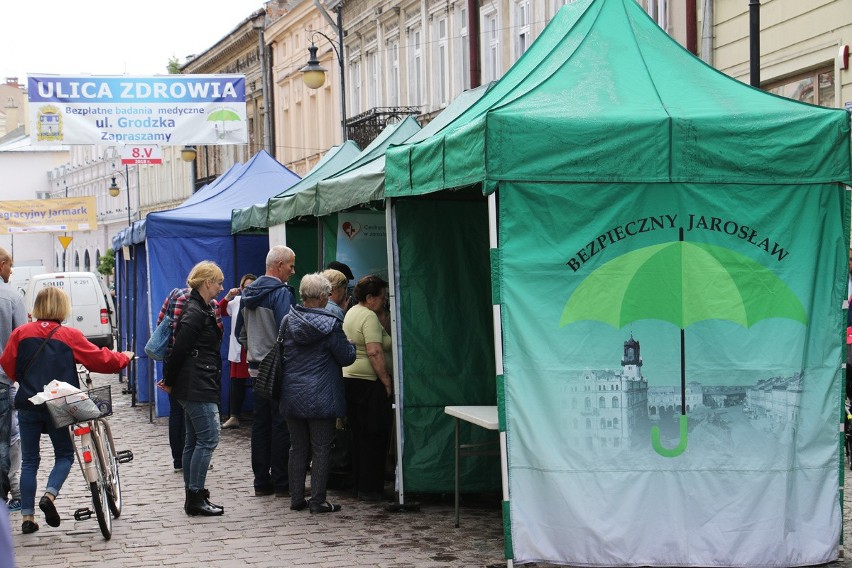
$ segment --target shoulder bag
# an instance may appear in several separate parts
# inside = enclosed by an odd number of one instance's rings
[[[276,340],[272,348],[260,363],[257,376],[253,381],[253,390],[255,395],[272,400],[276,400],[280,397],[281,385],[283,375],[285,359],[283,349],[283,337],[286,324],[288,318],[285,316],[280,326]]]
[[[160,361],[164,360],[168,346],[170,342],[173,332],[172,323],[172,319],[169,315],[165,315],[154,331],[145,345],[144,350],[147,355],[153,360]]]

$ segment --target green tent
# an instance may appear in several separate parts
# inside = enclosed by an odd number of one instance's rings
[[[360,153],[342,168],[321,179],[315,179],[306,184],[301,184],[297,190],[288,194],[280,199],[270,200],[269,226],[278,225],[297,217],[316,215],[316,196],[319,183],[324,179],[344,174],[374,160],[378,157],[383,155],[389,145],[402,142],[421,128],[414,117],[408,116],[400,122],[386,127],[379,136]]]
[[[349,168],[320,182],[317,187],[315,211],[318,216],[327,215],[363,204],[384,199],[384,177],[385,161],[383,152],[368,161],[363,161],[356,167]],[[437,133],[465,111],[485,93],[491,84],[463,92],[423,128],[403,141],[407,144],[417,143]],[[402,139],[394,143],[403,143]]]
[[[563,7],[525,54],[489,92],[436,136],[387,150],[385,189],[391,218],[398,325],[398,380],[403,386],[404,430],[428,432],[433,446],[452,456],[453,420],[441,414],[441,405],[497,405],[502,453],[506,555],[508,559],[592,566],[780,566],[822,564],[837,559],[841,529],[839,421],[843,395],[841,370],[849,240],[850,125],[848,113],[787,100],[744,85],[701,63],[663,32],[634,0],[580,0]],[[452,460],[438,460],[430,489],[452,490]],[[490,473],[462,462],[462,486],[470,490]],[[472,424],[461,432],[465,440],[488,434]]]
[[[233,234],[256,230],[263,230],[269,227],[269,217],[270,203],[281,199],[285,196],[297,193],[307,187],[312,187],[319,181],[343,169],[353,161],[360,151],[358,145],[352,141],[348,141],[343,144],[331,148],[306,176],[293,186],[263,203],[240,209],[234,209],[232,213],[231,230]]]

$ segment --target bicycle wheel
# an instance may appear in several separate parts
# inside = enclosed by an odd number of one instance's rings
[[[98,438],[101,442],[101,446],[103,455],[101,463],[104,469],[104,480],[107,492],[107,502],[110,510],[114,518],[119,518],[122,507],[122,501],[120,480],[118,466],[119,464],[110,429],[107,423],[102,420],[98,420]]]
[[[107,493],[105,485],[100,478],[98,481],[90,482],[90,490],[92,495],[92,499],[96,515],[101,532],[105,540],[111,539],[112,525],[112,517],[108,510],[107,497]]]

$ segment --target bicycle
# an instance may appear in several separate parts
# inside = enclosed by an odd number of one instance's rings
[[[111,429],[106,417],[112,414],[111,386],[93,387],[89,371],[80,365],[77,372],[86,386],[86,398],[78,394],[59,397],[47,401],[47,409],[56,428],[67,426],[84,479],[91,493],[95,516],[104,539],[109,540],[112,534],[112,519],[120,517],[122,505],[121,488],[118,465],[134,460],[131,450],[116,451]],[[87,507],[77,509],[73,515],[76,521],[89,520],[94,511]]]

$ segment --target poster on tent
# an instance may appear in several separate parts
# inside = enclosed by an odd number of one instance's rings
[[[841,528],[838,469],[838,424],[841,405],[842,305],[847,285],[842,190],[838,185],[799,187],[785,186],[613,185],[508,183],[501,187],[500,262],[512,541],[516,559],[558,560],[579,565],[755,566],[772,564],[773,550],[787,563],[793,550],[798,564],[821,564],[835,555]]]
[[[32,144],[76,144],[149,146],[157,145],[210,144],[247,144],[247,126],[245,96],[245,77],[241,75],[174,75],[143,77],[121,76],[28,76],[29,119]]]
[[[338,214],[337,235],[337,251],[336,260],[348,265],[352,271],[356,281],[366,275],[378,275],[387,280],[388,276],[387,259],[386,230],[385,216],[383,212],[348,212]]]

